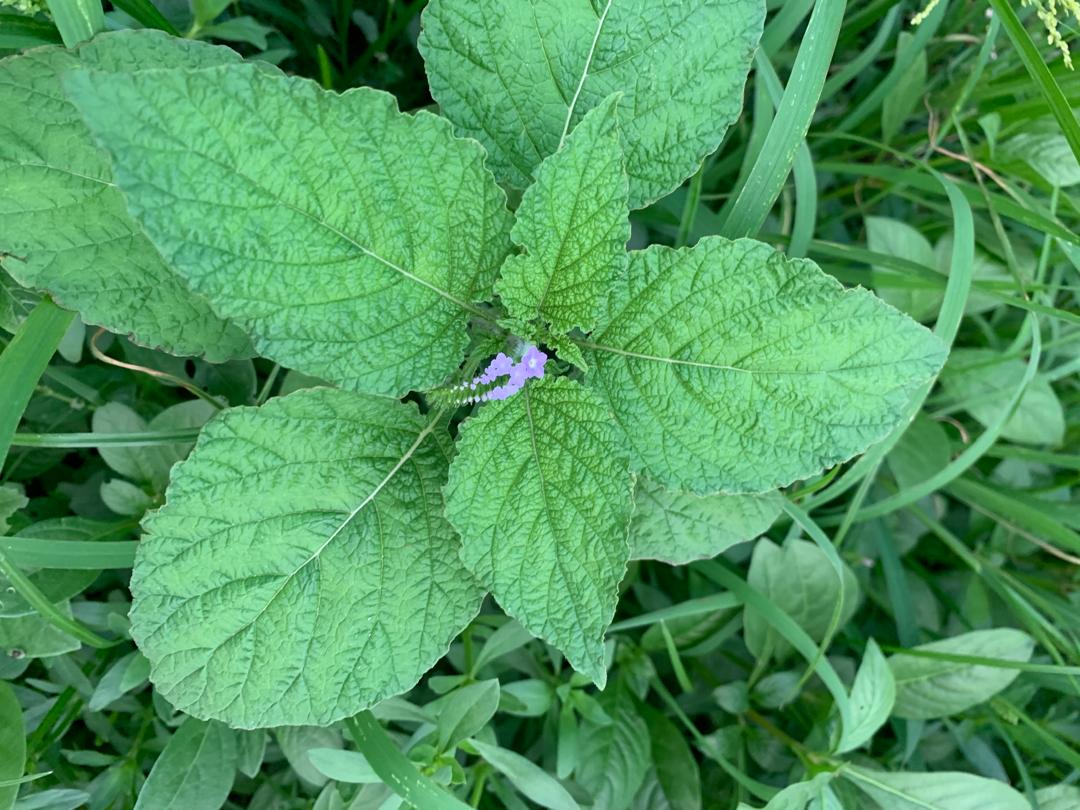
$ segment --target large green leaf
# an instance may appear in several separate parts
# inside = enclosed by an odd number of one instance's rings
[[[1042,788],[1036,791],[1036,796],[1040,810],[1076,810],[1080,805],[1080,787],[1073,785],[1061,784],[1059,785]]]
[[[323,388],[301,391],[258,408],[235,408],[209,422],[189,459],[174,469],[164,509],[148,518],[132,578],[132,634],[152,665],[152,681],[173,705],[197,717],[220,719],[234,726],[325,725],[410,688],[477,611],[482,594],[458,559],[458,541],[442,516],[440,488],[445,479],[448,447],[437,419],[394,401]]]
[[[225,803],[234,781],[238,757],[235,732],[219,724],[188,718],[173,735],[156,761],[139,795],[135,810],[216,810]]]
[[[646,478],[638,478],[635,494],[635,508],[630,532],[631,554],[634,559],[655,559],[677,565],[684,565],[692,561],[714,557],[733,545],[756,538],[770,527],[782,511],[782,496],[776,491],[757,495],[698,495],[667,490]]]
[[[537,172],[537,181],[524,193],[511,237],[528,252],[509,258],[503,268],[497,290],[511,315],[524,321],[535,319],[549,323],[553,331],[566,332],[576,326],[588,331],[595,326],[601,305],[613,280],[625,271],[626,245],[630,237],[627,203],[627,183],[616,119],[615,95],[590,111],[569,137],[563,149],[545,160]]]
[[[921,773],[913,772],[884,772],[848,765],[839,772],[876,801],[883,810],[1030,810],[1031,805],[1024,796],[1003,782],[966,773],[954,772]]]
[[[557,151],[574,125],[592,108],[614,92],[623,92],[619,110],[627,153],[631,207],[639,208],[675,189],[719,145],[728,126],[739,116],[747,72],[762,29],[765,4],[759,0],[685,0],[676,4],[644,0],[433,0],[425,10],[419,47],[424,57],[432,93],[459,130],[483,142],[498,177],[516,188],[525,188],[541,160]]]
[[[465,329],[473,302],[490,298],[497,270],[509,249],[510,218],[503,193],[483,165],[484,152],[476,142],[454,138],[448,122],[426,112],[401,114],[393,96],[363,87],[338,96],[305,79],[287,77],[250,63],[199,70],[174,70],[115,75],[80,72],[68,78],[68,90],[113,156],[116,180],[126,194],[129,208],[169,262],[224,315],[242,322],[262,354],[293,368],[352,389],[394,396],[439,384],[458,365],[467,341]]]
[[[896,700],[894,714],[900,717],[914,719],[934,719],[958,713],[989,699],[1012,683],[1020,673],[1017,669],[976,665],[899,653],[889,658],[888,662],[896,681]],[[997,628],[970,632],[919,646],[915,650],[1016,661],[1029,661],[1034,645],[1032,638],[1022,631],[1010,628]]]
[[[446,492],[447,516],[462,537],[464,562],[492,592],[504,610],[531,632],[560,648],[574,668],[602,686],[607,678],[603,647],[605,630],[613,615],[628,556],[627,528],[631,509],[631,479],[607,411],[594,393],[566,378],[534,381],[508,400],[486,404],[462,427],[458,453],[452,465]]]
[[[7,683],[0,681],[0,782],[14,782],[22,777],[26,758],[26,737],[22,709],[13,691]],[[10,810],[15,803],[19,788],[17,783],[0,786],[0,810]]]
[[[1009,358],[991,349],[958,349],[951,355],[941,379],[944,392],[966,410],[983,426],[993,425],[1008,406],[1011,395],[1023,378],[1026,362],[1018,358]],[[1060,444],[1064,439],[1066,428],[1064,409],[1048,378],[1038,374],[1025,390],[1015,411],[1005,423],[1001,436],[1016,442],[1030,444]]]
[[[853,573],[845,564],[842,570],[843,584],[842,589],[835,570],[823,551],[814,543],[803,540],[789,540],[782,547],[763,537],[755,544],[747,581],[799,624],[814,641],[821,641],[829,630],[833,606],[843,597],[840,619],[841,626],[853,616],[859,602],[859,585]],[[775,632],[762,614],[747,605],[744,616],[744,637],[747,648],[756,656],[766,655],[770,650],[780,660],[794,653],[790,645]]]
[[[575,780],[592,794],[594,807],[609,810],[626,810],[642,783],[651,762],[650,735],[648,725],[637,710],[632,694],[625,683],[618,683],[602,697],[602,706],[608,716],[602,724],[587,719],[582,722],[580,759],[575,770]]]
[[[130,335],[140,343],[183,355],[203,355],[213,361],[250,353],[250,345],[239,329],[215,315],[205,300],[189,291],[184,281],[169,268],[129,216],[120,192],[113,184],[108,158],[96,145],[76,109],[67,100],[61,86],[61,74],[83,66],[104,72],[130,69],[135,66],[171,67],[209,65],[240,61],[232,50],[176,39],[154,31],[106,33],[73,51],[52,46],[0,61],[0,216],[0,249],[6,270],[23,284],[48,291],[60,304],[79,311],[84,321]]]
[[[774,489],[848,459],[887,434],[902,416],[912,391],[939,369],[947,352],[936,336],[862,289],[847,290],[807,260],[790,260],[761,242],[710,237],[687,249],[675,250],[661,246],[631,253],[628,274],[612,291],[604,323],[584,345],[590,384],[604,395],[626,437],[634,467],[665,486],[701,492],[754,493]]]

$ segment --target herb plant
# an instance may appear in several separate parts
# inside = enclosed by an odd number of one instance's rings
[[[879,212],[864,221],[875,282],[914,264],[923,286],[847,287],[805,255],[810,235],[754,239],[775,199],[766,158],[805,184],[810,109],[775,104],[793,125],[747,134],[742,102],[752,65],[764,89],[776,76],[767,58],[792,2],[766,28],[763,0],[429,0],[415,41],[435,107],[402,113],[396,95],[335,75],[325,47],[312,49],[322,84],[198,38],[238,41],[266,53],[279,30],[216,4],[197,3],[183,39],[138,2],[125,9],[149,26],[36,48],[0,61],[0,255],[13,332],[41,294],[80,317],[69,350],[82,357],[82,323],[125,337],[123,364],[88,344],[104,364],[142,371],[199,397],[179,402],[154,394],[153,409],[97,398],[92,424],[103,460],[113,477],[93,484],[104,508],[140,527],[126,601],[91,631],[71,607],[97,574],[0,563],[20,600],[0,621],[0,647],[44,660],[129,635],[137,647],[116,658],[85,698],[100,712],[150,680],[157,716],[176,726],[139,802],[221,807],[237,772],[258,775],[269,728],[302,784],[362,783],[355,806],[459,807],[442,785],[469,782],[476,807],[490,772],[507,807],[579,808],[700,808],[700,791],[680,795],[679,782],[698,767],[674,720],[683,722],[701,751],[770,808],[873,806],[1012,810],[1028,804],[1011,786],[969,773],[878,771],[859,754],[891,718],[910,756],[925,724],[971,711],[1010,687],[1037,647],[1067,641],[983,621],[889,658],[868,633],[841,680],[824,651],[857,617],[867,578],[838,553],[886,457],[896,492],[873,491],[877,504],[899,501],[948,535],[926,500],[941,485],[962,502],[1003,510],[996,482],[943,476],[950,439],[920,411],[935,382],[996,440],[1059,446],[1068,427],[1050,378],[1037,378],[1039,327],[1016,326],[1013,347],[1032,340],[1031,363],[1002,344],[949,350],[966,312],[985,332],[1011,272],[982,255],[980,294],[967,295],[975,253],[970,206],[955,184],[927,164],[921,177],[954,206],[953,230],[932,245],[915,227]],[[693,692],[678,649],[723,644],[737,631],[753,665],[747,680],[713,684],[711,701],[787,743],[796,756],[755,748],[758,760],[797,774],[782,792],[745,776],[729,755],[734,740],[700,735],[672,697],[663,711],[644,695],[669,696],[646,652],[665,651],[684,694]],[[673,193],[693,212],[721,145],[740,138],[766,156],[740,173],[716,222],[702,226],[684,212],[673,238],[649,243]],[[496,712],[545,720],[559,747],[544,764],[559,780],[483,731]],[[825,688],[805,740],[793,740],[756,710],[786,706],[815,672]],[[82,517],[42,523],[41,536],[121,553],[114,529]],[[611,641],[622,590],[658,617],[638,648]],[[805,512],[850,489],[862,481],[833,541]],[[860,540],[897,600],[900,557],[891,540]],[[370,708],[382,718],[420,724],[408,762],[383,739]],[[540,654],[515,665],[530,678],[502,683],[479,673],[533,641]],[[430,674],[432,700],[422,709],[398,698],[449,653],[460,675]],[[883,99],[882,140],[900,139],[914,105]],[[746,554],[746,577],[711,559],[780,525]],[[551,695],[536,674],[542,657],[573,668]],[[821,0],[808,24],[807,53],[837,6]],[[633,583],[648,559],[691,568]],[[31,502],[15,487],[0,489],[0,518]],[[38,308],[41,330],[64,334],[71,317]],[[682,608],[657,595],[668,576],[687,600]],[[896,623],[905,648],[922,642],[910,619]],[[343,720],[364,754],[343,750],[336,728]],[[488,770],[464,777],[459,755],[478,756]],[[0,717],[21,711],[6,692],[0,689]],[[924,25],[940,25],[945,3],[927,8]],[[769,671],[802,656],[809,669]],[[113,780],[143,778],[125,763]],[[1,793],[23,775],[0,772]]]
[[[692,248],[627,251],[629,211],[679,184],[718,143],[736,110],[761,19],[755,4],[694,3],[677,19],[651,21],[646,7],[559,20],[566,76],[551,76],[552,96],[572,90],[568,103],[551,105],[536,88],[504,78],[528,57],[504,42],[470,61],[475,9],[451,1],[432,4],[421,45],[447,116],[482,131],[500,180],[525,190],[513,217],[478,142],[454,136],[451,121],[427,113],[401,114],[391,96],[363,88],[339,95],[216,50],[140,33],[103,35],[74,54],[61,50],[12,64],[67,94],[65,129],[47,129],[44,146],[81,137],[99,172],[106,166],[91,137],[111,156],[112,200],[79,200],[87,217],[112,215],[174,284],[148,306],[129,289],[96,304],[108,324],[127,323],[143,341],[177,330],[211,357],[230,353],[222,335],[244,333],[259,354],[338,387],[301,392],[259,407],[227,410],[208,424],[191,456],[172,476],[165,506],[148,518],[133,577],[132,636],[150,661],[153,683],[179,710],[244,728],[332,723],[410,688],[476,614],[485,593],[600,687],[607,681],[603,642],[626,568],[635,474],[675,491],[740,495],[767,492],[851,457],[897,426],[912,391],[940,369],[945,349],[927,330],[862,290],[845,290],[808,261],[790,261],[763,243],[709,238]],[[450,380],[482,362],[499,340],[508,351],[528,340],[550,344],[561,362],[504,401],[475,404],[451,447],[447,422],[456,398]],[[678,97],[679,65],[655,42],[643,55],[618,32],[647,28],[675,42],[683,26],[710,36],[729,29],[738,35],[711,53],[693,100]],[[28,256],[15,277],[64,289],[65,276],[39,245],[16,243],[11,252]],[[163,55],[136,71],[126,62],[133,49]],[[134,260],[130,272],[142,289],[161,283]],[[705,46],[681,42],[683,60],[705,59]],[[560,115],[521,113],[519,95]],[[396,401],[410,391],[431,392],[423,407]],[[508,85],[504,98],[486,86],[493,78]],[[56,240],[35,216],[26,227]],[[507,120],[528,114],[525,134]],[[91,231],[87,241],[118,244]]]

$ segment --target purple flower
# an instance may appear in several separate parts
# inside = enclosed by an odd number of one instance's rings
[[[544,377],[545,367],[548,356],[533,345],[528,345],[520,361],[515,363],[510,357],[500,352],[489,364],[483,374],[468,382],[455,386],[453,390],[468,391],[476,391],[478,387],[490,385],[503,378],[507,378],[506,382],[488,391],[465,397],[460,401],[471,403],[487,401],[504,400],[521,390],[527,380],[531,378],[540,379]]]
[[[530,345],[523,355],[519,365],[525,368],[525,378],[543,378],[545,366],[548,356],[544,353],[534,346]]]

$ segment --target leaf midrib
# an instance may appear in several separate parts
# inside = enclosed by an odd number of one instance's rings
[[[588,77],[600,37],[609,12],[613,4],[613,0],[607,0],[604,10],[599,16],[595,33],[583,67],[582,73],[567,111],[567,115],[556,152],[562,149],[569,131],[578,100]]]
[[[246,631],[261,618],[284,590],[305,567],[318,559],[323,551],[334,541],[365,507],[372,503],[381,491],[411,458],[439,423],[445,409],[439,409],[395,465],[361,502],[358,506],[351,511],[334,530],[327,539],[314,550],[311,554],[292,571],[285,575],[281,584],[267,600],[265,605],[249,620],[231,634],[230,638],[218,645],[219,648],[233,638]]]
[[[461,300],[451,293],[424,279],[361,244],[350,236],[315,214],[285,200],[256,179],[243,172],[235,165],[230,164],[205,152],[193,149],[190,145],[181,143],[171,132],[166,132],[185,153],[197,156],[219,167],[243,180],[278,204],[308,219],[317,225],[329,231],[368,257],[377,261],[417,284],[431,291],[462,309],[484,318],[483,311],[469,303]],[[213,126],[199,107],[193,103],[192,108],[202,116],[204,121]]]

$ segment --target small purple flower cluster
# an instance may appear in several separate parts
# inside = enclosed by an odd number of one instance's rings
[[[490,385],[504,377],[509,378],[506,382],[484,392],[470,394],[462,399],[462,403],[473,403],[506,399],[521,389],[529,378],[543,379],[547,355],[531,344],[526,349],[520,361],[516,363],[504,353],[499,353],[486,368],[483,374],[468,382],[455,386],[454,391],[476,391],[478,387]]]

